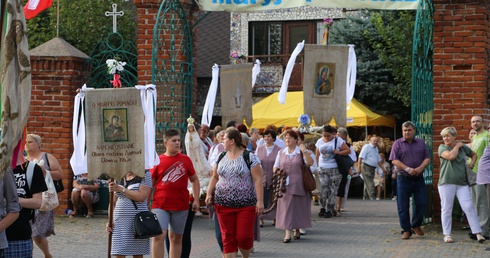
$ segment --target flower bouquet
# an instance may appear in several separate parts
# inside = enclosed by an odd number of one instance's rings
[[[298,119],[298,121],[300,124],[298,128],[298,132],[299,131],[302,133],[309,133],[309,127],[311,123],[311,121],[308,115],[306,114],[302,114]]]
[[[107,67],[108,69],[108,73],[113,75],[113,80],[110,81],[112,84],[114,88],[120,88],[122,87],[122,83],[120,79],[120,74],[123,70],[124,72],[124,67],[126,64],[126,62],[122,62],[115,59],[108,59],[106,62]]]
[[[328,45],[329,41],[329,31],[333,24],[333,19],[331,18],[324,18],[322,24],[325,30],[324,29],[323,37],[321,43],[323,45]]]
[[[230,54],[230,59],[231,59],[233,64],[241,63],[245,62],[245,56],[238,51],[232,51]]]

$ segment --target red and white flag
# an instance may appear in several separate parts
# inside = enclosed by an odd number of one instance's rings
[[[25,6],[24,7],[24,11],[26,19],[28,20],[35,17],[36,16],[41,12],[47,9],[52,6],[52,0],[29,0]]]

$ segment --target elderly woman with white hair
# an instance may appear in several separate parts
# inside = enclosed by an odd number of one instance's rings
[[[41,136],[34,134],[28,134],[26,138],[25,150],[27,155],[25,159],[36,162],[43,170],[43,174],[50,173],[54,181],[55,180],[60,180],[63,176],[62,169],[57,159],[51,154],[41,151]],[[54,229],[54,209],[49,211],[38,211],[36,214],[35,221],[32,225],[32,237],[37,246],[41,249],[45,257],[51,257],[47,237],[55,234]]]
[[[477,239],[481,244],[485,239],[480,232],[482,232],[476,212],[472,202],[469,185],[466,175],[466,157],[471,157],[470,169],[474,167],[477,155],[467,146],[461,142],[456,140],[457,132],[454,127],[447,127],[442,130],[440,134],[443,138],[444,144],[439,145],[438,152],[440,159],[440,176],[438,184],[438,188],[441,202],[441,219],[444,237],[444,242],[449,243],[453,242],[451,237],[452,213],[455,195],[457,197],[462,208],[467,217],[472,233],[476,235]]]

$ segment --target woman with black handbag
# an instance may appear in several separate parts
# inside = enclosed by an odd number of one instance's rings
[[[297,133],[291,130],[287,130],[284,135],[286,147],[278,153],[274,165],[274,170],[282,168],[287,177],[285,182],[286,190],[282,198],[277,199],[276,228],[285,230],[284,243],[291,243],[291,230],[294,230],[294,240],[300,239],[300,233],[299,229],[311,228],[311,193],[306,191],[303,184],[302,165],[305,164],[309,167],[313,164],[313,159],[304,145],[297,146],[298,139],[299,137]]]
[[[152,190],[152,181],[150,172],[146,170],[144,178],[137,176],[133,173],[129,172],[120,180],[119,184],[113,182],[109,183],[109,192],[114,192],[115,195],[113,199],[115,203],[113,225],[106,224],[106,231],[113,233],[112,241],[111,256],[124,257],[130,255],[135,258],[150,254],[150,239],[136,239],[133,226],[135,215],[140,212],[144,211],[148,211],[147,198]]]
[[[336,215],[336,212],[334,208],[336,202],[335,202],[338,189],[342,176],[340,172],[334,155],[349,155],[351,151],[344,141],[340,138],[336,136],[337,132],[332,126],[327,125],[323,127],[322,137],[316,143],[316,156],[318,165],[320,169],[319,173],[321,185],[322,185],[320,203],[321,207],[319,217],[329,218]]]
[[[342,179],[339,186],[337,194],[338,200],[337,198],[336,209],[337,216],[340,216],[348,196],[349,188],[351,180],[350,176],[354,175],[351,167],[347,173],[342,173]],[[349,138],[347,129],[343,127],[339,127],[337,130],[337,136],[344,140],[347,145],[351,151],[349,155],[353,163],[357,161],[357,157],[353,145],[349,144],[350,140]]]

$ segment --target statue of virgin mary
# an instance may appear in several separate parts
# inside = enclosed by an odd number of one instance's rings
[[[186,153],[191,159],[199,179],[208,178],[211,176],[212,169],[208,161],[205,156],[203,149],[203,144],[204,144],[200,138],[194,125],[194,120],[191,116],[187,120],[188,123],[187,130],[185,137],[185,143]]]

